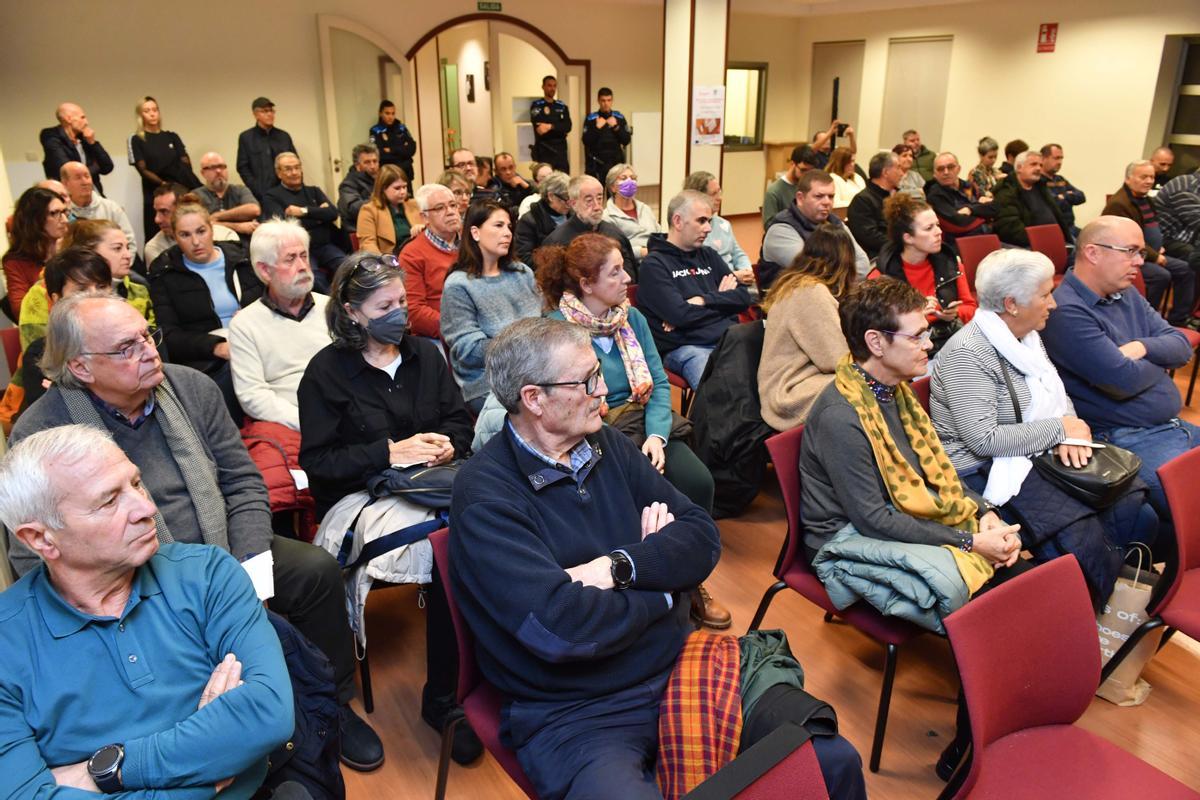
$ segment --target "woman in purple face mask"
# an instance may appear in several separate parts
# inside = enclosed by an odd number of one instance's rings
[[[619,228],[629,241],[635,254],[639,261],[646,255],[648,238],[652,234],[661,232],[657,217],[647,204],[636,199],[638,186],[636,173],[632,165],[623,163],[611,168],[606,177],[606,187],[610,196],[604,212],[604,219]]]

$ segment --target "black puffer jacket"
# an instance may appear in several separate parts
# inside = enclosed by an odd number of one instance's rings
[[[162,329],[170,361],[206,371],[214,364],[213,348],[225,338],[208,333],[222,327],[204,278],[185,267],[181,249],[175,244],[158,256],[149,267],[150,291],[158,326]],[[262,297],[263,286],[239,245],[229,242],[216,242],[224,254],[226,284],[243,308]]]

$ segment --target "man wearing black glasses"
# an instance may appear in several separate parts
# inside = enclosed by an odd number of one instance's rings
[[[274,584],[260,592],[272,609],[282,613],[330,659],[338,685],[343,761],[358,769],[371,769],[383,761],[383,748],[377,736],[347,705],[355,693],[353,648],[340,569],[332,556],[311,544],[273,534],[266,488],[227,411],[221,392],[209,377],[188,367],[163,363],[156,346],[160,339],[148,329],[144,318],[128,303],[115,295],[88,293],[70,296],[56,303],[50,316],[43,370],[54,386],[22,415],[12,434],[13,443],[42,429],[69,424],[85,424],[106,430],[140,471],[160,514],[160,541],[164,526],[173,541],[212,544],[230,552],[242,563],[258,555],[267,558]],[[38,561],[24,545],[12,546],[9,556],[19,573],[29,571]]]

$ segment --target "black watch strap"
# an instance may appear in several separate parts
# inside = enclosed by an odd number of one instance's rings
[[[123,791],[121,773],[125,752],[122,744],[109,744],[97,750],[89,760],[87,766],[89,774],[102,793],[111,794]]]

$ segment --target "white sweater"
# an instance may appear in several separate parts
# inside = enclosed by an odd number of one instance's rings
[[[297,391],[301,379],[312,356],[331,342],[326,323],[325,312],[329,297],[313,292],[314,306],[300,322],[278,314],[258,300],[235,314],[228,328],[233,383],[238,400],[246,414],[255,419],[282,424],[294,430],[300,430]]]

